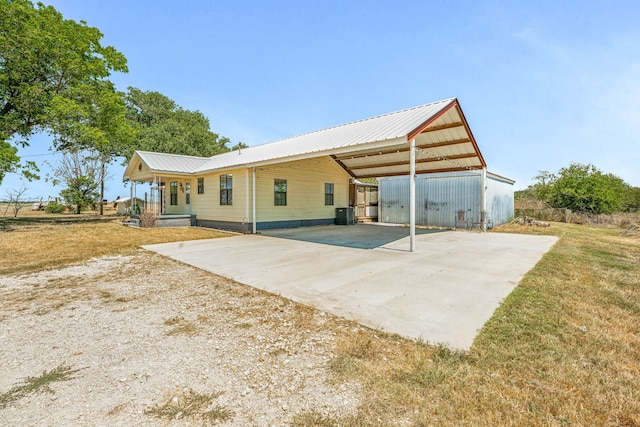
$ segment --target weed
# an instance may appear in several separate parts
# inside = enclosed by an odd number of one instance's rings
[[[393,377],[397,381],[402,382],[415,387],[433,387],[443,382],[446,376],[445,370],[440,369],[439,365],[430,360],[421,359],[414,362],[412,368],[407,371],[402,370],[397,372]]]
[[[113,298],[115,296],[110,291],[102,290],[100,290],[99,293],[100,298],[107,300],[109,300]]]
[[[347,355],[340,355],[333,358],[329,363],[329,367],[330,371],[339,376],[347,376],[353,374],[358,370],[359,366],[359,362],[354,358]]]
[[[287,353],[287,351],[281,348],[276,348],[278,349],[273,350],[270,352],[269,353],[270,356],[278,358],[279,356]]]
[[[165,333],[170,336],[182,334],[190,336],[196,335],[198,331],[197,325],[181,316],[177,316],[165,320],[164,324],[167,326],[174,326],[170,330]]]
[[[217,404],[212,406],[214,400],[218,398],[222,393],[221,392],[207,393],[199,393],[189,388],[180,393],[176,393],[163,404],[152,407],[145,410],[145,414],[169,421],[184,419],[200,420],[204,422],[213,424],[230,420],[234,416],[234,412],[229,409]]]
[[[243,323],[239,323],[235,324],[235,327],[241,329],[248,329],[252,327],[252,324],[248,322],[241,322]]]
[[[67,381],[73,379],[75,374],[80,370],[64,365],[60,365],[50,371],[43,371],[42,375],[35,377],[27,377],[22,384],[16,386],[0,396],[0,409],[4,408],[16,401],[31,394],[46,392],[53,393],[50,384],[54,382]]]
[[[332,418],[328,416],[324,415],[316,410],[312,410],[310,411],[303,412],[294,416],[291,423],[291,427],[338,427],[340,424]]]
[[[358,359],[362,359],[373,358],[376,353],[376,346],[374,340],[377,338],[372,331],[364,331],[360,330],[352,337],[344,347],[342,351],[345,355]]]
[[[186,321],[183,316],[175,316],[164,321],[164,325],[167,326],[172,326],[183,323]]]
[[[126,408],[127,404],[128,403],[125,403],[118,405],[113,408],[107,412],[108,417],[109,416],[113,416],[116,415],[120,413]]]

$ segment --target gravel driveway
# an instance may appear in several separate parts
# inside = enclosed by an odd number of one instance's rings
[[[336,336],[341,329],[359,328],[355,324],[145,251],[140,251],[136,256],[99,257],[84,264],[28,275],[0,277],[0,425],[102,425],[106,426],[157,425],[199,425],[205,422],[218,425],[257,426],[288,425],[296,414],[311,412],[338,414],[355,414],[361,398],[358,384],[329,382],[328,362],[332,359]],[[33,390],[28,389],[29,378],[43,377],[57,368],[69,374]]]

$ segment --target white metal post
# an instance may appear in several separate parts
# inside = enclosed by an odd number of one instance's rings
[[[249,220],[250,210],[249,204],[250,202],[249,183],[250,177],[249,173],[249,169],[247,167],[245,175],[245,224],[248,224]]]
[[[256,211],[256,169],[254,166],[252,173],[252,202],[253,216],[252,214],[253,225],[252,234],[256,234],[257,230],[256,229],[257,226]]]
[[[135,199],[135,192],[134,188],[135,184],[135,181],[130,181],[130,193],[129,206],[130,206],[129,210],[129,214],[131,215],[134,213],[132,208],[133,208],[134,203]]]
[[[410,209],[410,251],[415,253],[415,211],[416,207],[415,194],[415,138],[410,141]]]
[[[481,177],[481,186],[482,184],[481,193],[480,220],[482,228],[482,231],[487,231],[487,203],[486,199],[487,181],[487,169],[483,167]]]

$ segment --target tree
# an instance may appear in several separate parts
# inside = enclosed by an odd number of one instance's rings
[[[54,185],[64,184],[67,188],[61,191],[60,194],[67,206],[74,206],[77,214],[89,207],[101,202],[99,188],[101,184],[101,172],[103,164],[99,153],[76,150],[64,154],[61,160],[54,170],[56,177],[52,181]]]
[[[7,192],[8,201],[7,210],[11,208],[14,218],[18,215],[19,211],[27,205],[28,203],[21,198],[26,194],[27,188],[23,185],[18,189],[12,189]]]
[[[21,165],[16,147],[28,145],[28,139],[34,132],[47,131],[54,135],[56,145],[67,146],[75,142],[92,140],[97,144],[98,139],[90,138],[106,130],[90,117],[92,111],[108,111],[108,107],[123,101],[107,78],[114,71],[127,72],[126,58],[113,47],[99,44],[103,34],[96,28],[90,27],[83,21],[66,20],[55,8],[38,3],[36,7],[30,0],[0,0],[0,183],[6,173],[24,169],[28,178],[37,177],[35,163],[29,162]]]
[[[126,119],[126,111],[123,99],[124,94],[115,90],[111,82],[101,82],[102,90],[95,93],[88,91],[84,94],[88,98],[92,98],[94,102],[69,102],[62,110],[69,116],[69,120],[62,121],[62,128],[58,129],[60,135],[66,135],[54,144],[58,150],[65,151],[90,150],[97,153],[101,162],[100,193],[100,199],[104,199],[104,172],[108,164],[112,163],[117,157],[124,157],[131,149],[131,144],[135,141],[136,133],[135,129],[130,126]],[[103,215],[103,205],[100,203],[100,215]]]
[[[242,142],[239,142],[232,147],[231,148],[232,151],[236,151],[236,150],[240,151],[241,150],[249,147],[248,145]]]
[[[640,211],[640,187],[627,186],[622,196],[622,210],[628,212],[636,212]]]
[[[209,120],[200,112],[187,110],[182,108],[169,98],[157,92],[150,91],[146,92],[130,86],[125,99],[128,123],[137,131],[137,138],[135,144],[137,150],[208,157],[230,150],[227,146],[229,139],[218,135],[210,130]],[[135,148],[132,146],[126,157],[130,159]]]
[[[610,214],[621,210],[623,206],[622,196],[627,186],[622,179],[612,174],[604,174],[594,166],[590,164],[586,165],[575,163],[571,163],[568,167],[562,168],[556,175],[542,170],[536,178],[537,182],[528,188],[527,192],[534,195],[536,199],[544,201],[553,208],[566,208],[576,211],[598,214]]]

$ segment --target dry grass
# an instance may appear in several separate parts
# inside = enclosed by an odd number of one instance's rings
[[[356,380],[363,384],[366,396],[358,414],[346,419],[327,418],[312,411],[299,416],[293,425],[304,426],[317,418],[322,425],[362,426],[407,424],[421,426],[463,425],[574,426],[640,426],[640,321],[640,239],[620,236],[620,229],[554,224],[546,229],[517,226],[503,227],[501,231],[557,235],[561,240],[522,281],[480,332],[471,350],[463,353],[375,332],[345,332],[340,338],[330,367],[337,381]]]
[[[470,352],[459,352],[353,326],[332,328],[337,337],[333,358],[327,367],[337,388],[343,380],[361,384],[364,395],[358,413],[339,418],[319,408],[293,415],[292,426],[367,426],[390,425],[425,426],[456,425],[579,426],[640,426],[640,321],[640,238],[636,235],[623,236],[622,229],[555,223],[549,228],[510,225],[497,228],[502,232],[557,235],[561,239],[524,278],[480,332]],[[141,244],[216,236],[213,231],[192,229],[133,229],[110,223],[40,225],[2,234],[0,249],[5,256],[0,262],[0,272],[23,271],[79,261],[98,255],[131,253]],[[269,322],[296,331],[316,328],[313,309],[282,300],[271,304],[263,292],[249,288],[234,287],[219,305],[213,292],[211,305],[227,315],[238,334],[250,333],[253,325]],[[168,402],[146,412],[169,421],[187,415],[182,409],[199,405],[199,396],[186,391],[183,397],[174,394]],[[62,298],[78,291],[77,282],[66,281],[41,285],[56,288]],[[168,329],[189,323],[199,328],[207,323],[205,316],[189,322],[177,316],[166,321]],[[194,413],[194,419],[205,420],[207,411],[226,409],[202,405]],[[271,320],[271,313],[284,311],[292,314],[291,321]],[[118,296],[107,289],[97,297],[107,301],[117,301]],[[37,300],[39,292],[34,288],[33,300],[19,302],[26,306]],[[209,423],[223,420],[212,411]],[[288,350],[284,348],[274,350],[273,357]],[[172,402],[178,405],[177,412],[170,408]]]
[[[161,228],[145,229],[126,227],[114,221],[104,222],[85,222],[56,223],[55,224],[20,222],[11,225],[12,231],[0,233],[0,252],[3,256],[0,260],[0,274],[6,274],[41,270],[86,260],[98,256],[122,254],[130,254],[136,251],[141,245],[159,243],[212,238],[226,236],[230,234],[197,228]]]
[[[198,332],[198,327],[194,322],[186,320],[183,316],[178,316],[165,320],[164,325],[172,328],[165,333],[168,335],[179,335],[181,334],[189,336],[195,336]]]
[[[145,414],[159,418],[169,422],[177,420],[184,419],[199,421],[204,425],[212,425],[232,419],[234,415],[233,411],[221,405],[213,404],[214,400],[218,398],[222,393],[199,393],[189,388],[178,392],[174,392],[163,403],[147,409]]]

